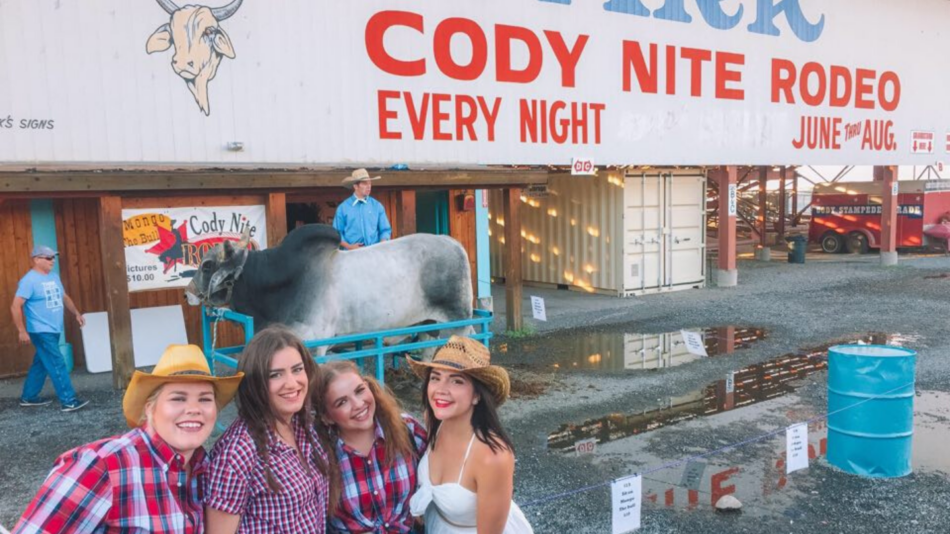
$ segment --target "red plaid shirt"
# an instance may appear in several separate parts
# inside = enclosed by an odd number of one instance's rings
[[[427,433],[425,427],[409,414],[402,414],[418,456],[414,458],[399,457],[386,469],[385,438],[382,428],[377,420],[376,427],[376,441],[368,456],[364,456],[344,443],[342,439],[337,440],[336,451],[342,475],[342,493],[340,505],[336,515],[330,521],[331,531],[342,533],[371,533],[385,534],[410,532],[414,521],[410,513],[409,501],[416,488],[416,474],[418,463],[427,446]]]
[[[312,455],[314,451],[307,439],[307,432],[311,433],[317,448],[316,452],[325,460],[327,455],[319,446],[312,429],[302,428],[295,416],[293,423],[296,441],[300,454],[307,463],[306,467],[296,452],[288,445],[279,440],[274,430],[268,429],[268,444],[270,472],[283,488],[280,493],[272,492],[266,481],[263,465],[243,419],[236,420],[215,444],[212,453],[208,491],[205,501],[207,506],[226,513],[241,516],[239,533],[310,533],[321,534],[325,532],[328,495],[328,480],[318,469]]]
[[[141,427],[122,435],[102,440],[66,452],[59,459],[14,530],[14,534],[42,532],[107,533],[114,532],[199,534],[204,532],[203,487],[208,462],[203,448],[196,449],[191,459],[191,478],[186,475],[184,460],[158,436],[151,436]]]

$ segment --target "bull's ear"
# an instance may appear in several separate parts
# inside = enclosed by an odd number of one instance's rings
[[[213,48],[222,55],[232,59],[236,57],[231,41],[227,34],[222,29],[218,28],[216,32],[214,32],[213,43]]]
[[[169,24],[166,23],[158,28],[149,38],[147,44],[147,53],[163,52],[169,49],[172,44],[172,36],[171,36]]]

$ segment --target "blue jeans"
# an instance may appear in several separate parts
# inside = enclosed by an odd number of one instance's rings
[[[29,333],[29,337],[36,348],[36,353],[23,386],[22,401],[37,401],[45,383],[47,375],[49,376],[61,405],[67,405],[77,402],[76,394],[69,377],[63,356],[59,348],[60,333]]]

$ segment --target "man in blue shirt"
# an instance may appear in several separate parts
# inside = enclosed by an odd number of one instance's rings
[[[33,343],[36,348],[36,353],[24,383],[20,406],[27,407],[48,405],[53,401],[39,397],[48,375],[64,412],[76,411],[87,405],[88,401],[79,399],[73,389],[59,345],[64,323],[64,307],[72,313],[81,327],[85,325],[85,320],[72,301],[65,293],[59,276],[52,269],[58,253],[47,246],[38,245],[34,248],[32,254],[33,267],[19,282],[11,308],[13,318],[21,344]]]
[[[342,241],[341,246],[347,250],[353,250],[391,239],[392,230],[384,209],[381,203],[370,197],[372,186],[371,182],[381,177],[371,177],[365,169],[357,169],[341,183],[346,187],[352,187],[354,194],[342,202],[337,208],[333,223],[333,227],[340,232]]]

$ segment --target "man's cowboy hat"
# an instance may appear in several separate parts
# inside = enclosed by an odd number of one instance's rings
[[[449,371],[461,372],[482,383],[491,393],[497,406],[503,404],[510,394],[510,381],[507,371],[502,367],[490,364],[491,355],[486,346],[480,342],[467,337],[453,335],[444,346],[437,351],[430,362],[417,361],[407,356],[407,360],[414,373],[425,380],[427,369],[437,369]]]
[[[355,183],[367,180],[377,180],[381,178],[380,176],[371,177],[366,169],[361,168],[353,171],[350,176],[343,179],[342,183],[343,187],[352,188]]]
[[[207,361],[201,349],[194,345],[174,345],[169,345],[150,374],[136,370],[123,398],[123,411],[130,429],[139,426],[146,401],[157,388],[167,383],[198,382],[210,382],[215,389],[215,399],[219,412],[234,396],[245,373],[239,372],[234,376],[216,377],[211,374]]]

